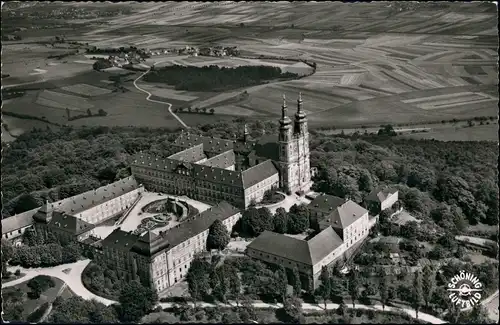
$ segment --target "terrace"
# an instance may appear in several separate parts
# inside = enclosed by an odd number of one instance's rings
[[[155,232],[164,231],[176,226],[183,221],[184,218],[189,216],[194,213],[200,213],[211,207],[204,203],[190,199],[184,196],[180,197],[159,193],[149,192],[145,192],[139,201],[130,212],[121,225],[116,224],[112,225],[102,225],[95,228],[94,233],[96,237],[103,238],[107,237],[112,231],[119,227],[125,231],[141,231],[152,230]],[[186,209],[186,215],[176,213],[167,206],[166,202],[173,199],[178,199],[177,207],[179,208],[179,211]],[[186,207],[184,203],[188,203]]]

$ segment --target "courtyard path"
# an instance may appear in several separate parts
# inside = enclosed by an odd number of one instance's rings
[[[29,280],[39,275],[45,275],[57,278],[65,282],[70,289],[77,295],[87,300],[94,299],[106,305],[112,304],[117,302],[96,295],[86,289],[82,282],[81,276],[86,266],[91,262],[90,258],[85,260],[82,260],[72,263],[65,264],[53,267],[41,268],[24,268],[16,266],[9,266],[7,270],[14,272],[18,269],[26,275],[16,280],[13,280],[1,285],[4,287],[9,287]],[[66,269],[72,269],[67,273],[62,271]]]
[[[141,88],[137,85],[137,81],[138,81],[149,72],[151,71],[151,68],[145,72],[136,79],[135,79],[133,83],[136,89],[147,94],[146,100],[152,102],[169,105],[168,106],[168,110],[171,115],[176,119],[177,119],[180,124],[185,128],[189,129],[189,126],[176,114],[172,111],[172,104],[164,101],[160,101],[151,99],[149,98],[153,95],[151,93]]]

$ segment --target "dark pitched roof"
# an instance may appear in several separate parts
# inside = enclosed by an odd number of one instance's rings
[[[138,184],[133,175],[105,186],[103,186],[97,189],[89,191],[83,193],[54,203],[53,206],[56,211],[63,212],[73,215],[76,215],[81,212],[89,209],[111,200],[136,189],[140,186]]]
[[[259,138],[254,147],[255,153],[256,156],[274,160],[275,161],[279,161],[279,139],[277,135],[265,135]]]
[[[95,225],[89,223],[81,219],[71,215],[64,213],[57,212],[53,213],[51,221],[48,223],[48,227],[58,229],[69,233],[73,235],[78,235],[83,233],[89,231],[95,227]]]
[[[367,210],[356,203],[350,200],[348,200],[328,214],[325,220],[319,222],[321,225],[326,226],[331,225],[332,227],[344,229],[350,225],[361,217],[368,212]]]
[[[174,159],[159,159],[155,157],[147,155],[137,155],[135,160],[133,161],[133,165],[140,167],[154,170],[158,170],[170,172],[174,172],[180,168],[183,168],[190,176],[200,180],[204,180],[216,183],[233,186],[242,187],[241,172],[233,171],[215,167],[205,166],[202,164],[194,164],[178,161]]]
[[[224,152],[213,157],[209,159],[202,163],[201,164],[205,166],[215,167],[224,169],[234,165],[235,163],[235,154],[233,150],[229,150],[229,151]]]
[[[206,166],[202,165],[194,164],[193,167],[193,172],[192,176],[199,180],[203,180],[225,185],[242,187],[242,181],[242,173],[237,171],[228,170],[226,169]]]
[[[200,144],[186,149],[182,151],[176,153],[168,157],[168,158],[185,162],[190,162],[194,163],[206,158],[208,157],[204,154],[204,149],[203,144]]]
[[[240,212],[240,210],[225,201],[221,201],[216,205],[201,213],[196,216],[191,218],[177,226],[164,232],[164,236],[169,242],[171,247],[174,247],[188,239],[201,233],[209,228],[215,220],[219,220],[223,221],[228,218]]]
[[[295,238],[289,236],[268,231],[265,231],[249,244],[247,248],[256,250],[305,264],[312,266],[319,262],[334,251],[338,247],[343,244],[342,240],[330,226],[319,233],[308,241]]]
[[[33,216],[35,215],[39,208],[36,208],[10,217],[2,219],[1,223],[2,227],[2,234],[8,233],[31,225],[34,223]]]
[[[125,232],[119,228],[114,230],[114,231],[101,241],[101,244],[104,249],[115,249],[125,251],[130,251],[134,245],[139,239],[139,235],[134,234],[130,231],[131,232]]]
[[[81,212],[89,209],[117,197],[129,192],[139,187],[133,176],[132,176],[99,188],[95,190],[90,191],[49,204],[50,205],[45,204],[41,207],[18,214],[17,215],[2,219],[2,234],[28,226],[34,223],[33,217],[38,213],[36,212],[45,213],[49,212],[53,209],[57,211],[72,215],[76,215]]]
[[[211,153],[221,153],[231,149],[233,149],[234,141],[230,140],[214,138],[196,135],[187,132],[181,134],[175,141],[174,139],[173,145],[186,148],[201,144],[203,145],[205,151]]]
[[[306,241],[281,234],[268,231],[264,231],[246,247],[248,248],[256,250],[291,260],[297,262],[312,265],[311,257],[308,245]]]
[[[272,160],[267,160],[257,165],[243,171],[242,174],[243,188],[245,189],[250,187],[262,181],[267,178],[271,177],[273,175],[278,174],[278,170],[274,164]]]
[[[163,250],[176,246],[192,237],[197,235],[206,230],[212,225],[215,220],[219,220],[223,221],[228,218],[240,212],[241,211],[225,201],[222,201],[215,206],[180,224],[157,235],[150,231],[144,234],[133,243],[132,251],[145,256],[151,256]]]
[[[308,204],[308,208],[324,213],[329,213],[345,202],[345,199],[338,197],[335,196],[324,194],[318,196]]]
[[[308,241],[309,248],[311,256],[312,265],[316,264],[322,260],[334,251],[338,247],[343,244],[343,240],[339,236],[331,227],[328,227],[322,231]]]
[[[381,186],[373,190],[365,197],[365,201],[379,202],[380,203],[384,201],[391,195],[397,192],[397,189],[392,188],[387,186]]]

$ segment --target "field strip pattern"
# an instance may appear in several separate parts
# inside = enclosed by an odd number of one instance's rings
[[[90,96],[96,96],[108,94],[112,92],[111,90],[98,87],[86,84],[77,84],[73,85],[67,86],[60,88],[66,91],[74,93],[79,95]]]
[[[87,99],[82,97],[60,93],[48,90],[44,90],[37,96],[36,103],[40,105],[47,106],[52,108],[61,109],[67,109],[75,111],[84,111],[93,108],[94,106],[93,104],[89,103]]]
[[[465,92],[460,93],[446,94],[414,99],[402,100],[402,102],[407,104],[411,104],[424,110],[433,110],[453,107],[486,102],[496,101],[497,99],[493,97],[483,93]]]

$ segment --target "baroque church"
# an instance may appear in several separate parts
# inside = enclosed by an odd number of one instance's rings
[[[230,140],[200,136],[184,132],[175,140],[172,146],[175,153],[164,159],[141,153],[136,156],[132,163],[132,175],[149,190],[187,196],[199,201],[212,202],[226,201],[240,208],[246,208],[253,202],[257,203],[261,201],[266,191],[278,188],[286,192],[307,193],[312,185],[311,178],[309,148],[309,137],[306,114],[303,110],[302,97],[299,93],[296,112],[293,119],[289,118],[286,100],[284,94],[278,133],[270,135],[264,135],[258,139],[251,139],[245,124],[243,136],[238,139]]]

